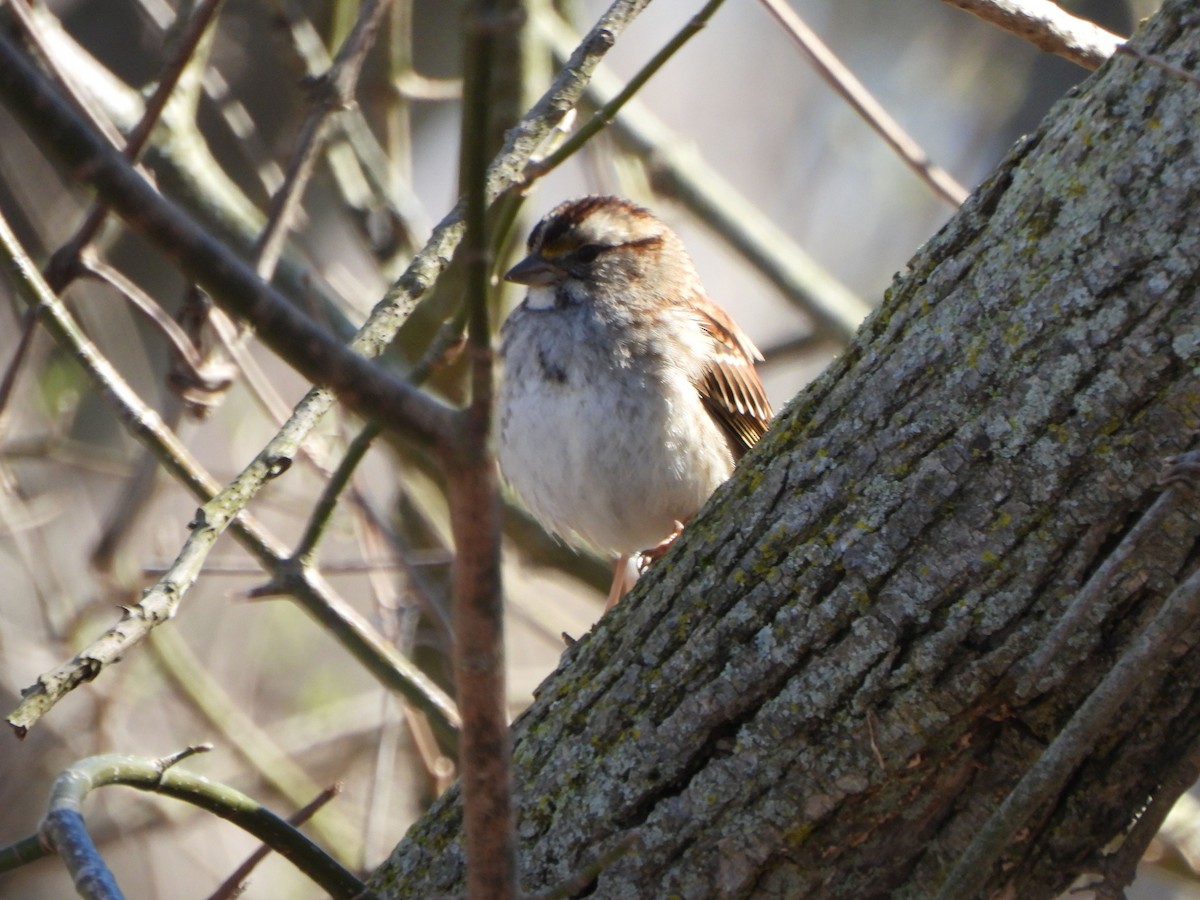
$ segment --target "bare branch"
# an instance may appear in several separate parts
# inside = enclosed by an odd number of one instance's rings
[[[272,851],[268,845],[263,844],[241,865],[209,896],[208,900],[230,900],[240,894],[244,883],[252,871]],[[287,818],[288,824],[298,827],[306,822],[343,791],[342,785],[338,783],[323,790],[309,803]]]
[[[131,163],[138,160],[165,107],[199,43],[214,21],[223,0],[204,0],[196,8],[168,55],[160,72],[154,91],[147,100],[141,118],[126,138],[122,153]],[[92,240],[107,216],[108,208],[102,201],[94,201],[74,234],[51,258],[46,267],[45,276],[54,293],[61,293],[70,279],[81,252]]]
[[[932,161],[924,151],[807,25],[783,0],[759,0],[789,34],[823,79],[834,88],[871,127],[932,190],[953,207],[961,205],[968,196],[968,191],[946,171]]]
[[[219,360],[205,360],[182,326],[136,284],[117,269],[85,253],[82,259],[76,259],[84,273],[111,287],[127,300],[135,310],[143,314],[167,342],[176,355],[178,362],[188,372],[179,374],[204,391],[221,391],[232,382],[234,371],[232,366]]]
[[[595,114],[548,156],[532,163],[526,173],[526,180],[529,184],[551,171],[579,150],[588,141],[610,123],[618,113],[653,75],[685,44],[703,29],[724,0],[711,0],[695,15],[636,73],[616,95],[603,104]]]
[[[183,800],[215,814],[250,833],[281,854],[335,898],[370,897],[363,883],[294,827],[246,795],[227,786],[178,768],[175,764],[190,753],[186,752],[158,760],[112,754],[88,758],[71,766],[58,777],[52,791],[49,812],[40,828],[44,845],[57,851],[73,874],[78,890],[86,897],[118,897],[122,896],[87,832],[80,810],[89,793],[96,788],[119,784]],[[96,892],[85,892],[86,883],[100,886]],[[202,748],[188,748],[193,752]]]
[[[284,182],[273,197],[267,226],[260,236],[255,249],[256,269],[261,278],[269,279],[275,268],[290,226],[317,161],[334,114],[352,103],[365,56],[390,5],[390,0],[369,0],[363,6],[354,27],[343,43],[331,68],[321,79],[314,107],[302,128],[286,172]]]
[[[950,900],[977,895],[1010,841],[1036,809],[1055,796],[1083,760],[1094,751],[1101,736],[1107,735],[1110,723],[1119,716],[1119,709],[1138,692],[1154,692],[1171,662],[1173,643],[1200,619],[1200,570],[1181,583],[1167,598],[1160,609],[1064,727],[1034,766],[1026,772],[956,862],[938,893],[938,900]],[[1173,464],[1165,495],[1176,503],[1193,503],[1198,454],[1192,452]]]
[[[1033,44],[1043,50],[1053,53],[1090,70],[1094,70],[1114,54],[1125,39],[1103,29],[1091,22],[1072,15],[1050,0],[943,0],[951,5],[967,11]]]
[[[377,250],[391,250],[394,245],[424,240],[431,228],[427,211],[407,180],[411,175],[410,166],[397,160],[394,148],[387,152],[379,144],[359,107],[352,107],[343,111],[339,123],[352,154],[342,154],[337,143],[330,147],[329,162],[344,199],[360,218]],[[275,0],[272,5],[277,15],[287,22],[295,50],[304,61],[309,77],[315,77],[333,64],[317,31],[296,5]],[[399,241],[389,234],[381,247],[372,219],[381,215],[388,217],[402,233]],[[392,4],[393,18],[397,13],[397,6]],[[396,37],[393,33],[391,40],[394,49]]]

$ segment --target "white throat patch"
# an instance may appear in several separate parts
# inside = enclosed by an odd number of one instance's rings
[[[532,310],[545,310],[558,306],[555,288],[548,286],[531,286],[526,294],[525,305]]]

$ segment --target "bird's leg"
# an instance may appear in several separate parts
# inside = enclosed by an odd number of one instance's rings
[[[606,602],[605,611],[612,609],[631,588],[639,576],[653,562],[662,557],[680,534],[684,526],[682,522],[676,520],[671,534],[657,545],[632,557],[628,554],[619,555],[614,564],[612,584]]]
[[[638,570],[630,565],[631,557],[627,554],[622,554],[614,561],[613,578],[606,602],[605,611],[612,609],[628,591],[637,580]]]

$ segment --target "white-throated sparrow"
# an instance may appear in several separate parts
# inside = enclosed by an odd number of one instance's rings
[[[503,474],[535,517],[552,532],[619,555],[610,606],[621,596],[627,557],[670,540],[730,473],[735,462],[764,432],[773,413],[753,364],[762,356],[737,324],[707,296],[680,237],[647,210],[617,197],[590,196],[560,204],[539,222],[528,239],[528,255],[505,275],[506,280],[529,286],[526,297],[508,317],[501,330],[502,385],[499,395],[498,455]]]

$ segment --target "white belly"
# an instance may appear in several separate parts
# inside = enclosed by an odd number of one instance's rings
[[[627,369],[611,370],[583,386],[580,371],[567,370],[565,379],[551,378],[533,359],[510,357],[500,397],[500,462],[503,474],[532,513],[550,530],[567,539],[578,538],[602,550],[628,554],[655,546],[674,531],[675,522],[688,520],[732,470],[732,457],[723,433],[703,409],[697,392],[681,372],[660,373],[664,381],[653,387]]]

